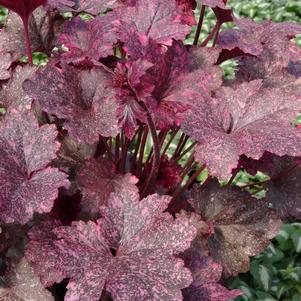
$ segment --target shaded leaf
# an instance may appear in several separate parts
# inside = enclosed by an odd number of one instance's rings
[[[39,279],[34,273],[32,268],[25,258],[22,258],[19,263],[12,266],[5,276],[8,288],[0,288],[0,300],[3,297],[5,301],[54,301],[54,298],[49,291],[44,288]]]
[[[214,234],[209,237],[209,247],[211,255],[215,261],[219,262],[223,267],[223,271],[226,276],[236,275],[241,272],[246,272],[249,268],[249,256],[253,256],[257,255],[265,249],[269,244],[269,240],[278,234],[281,222],[274,210],[268,208],[268,203],[264,201],[260,201],[253,198],[247,193],[240,190],[229,187],[222,188],[217,181],[212,181],[203,188],[195,188],[192,193],[193,198],[191,203],[198,214],[208,221],[212,221],[214,226]]]
[[[71,137],[76,141],[80,143],[92,143],[98,141],[99,135],[108,136],[117,136],[116,105],[112,89],[109,87],[110,79],[109,75],[102,69],[94,68],[90,70],[82,70],[66,65],[61,69],[51,65],[47,65],[46,67],[39,70],[31,80],[26,80],[23,84],[24,90],[32,97],[39,102],[41,106],[47,113],[56,115],[59,118],[64,119],[64,125]]]
[[[133,177],[130,173],[123,175],[117,173],[114,164],[106,159],[101,158],[95,159],[94,158],[85,162],[85,164],[80,171],[77,178],[79,187],[83,196],[81,204],[84,212],[87,212],[93,215],[97,214],[101,205],[107,204],[111,193],[114,192],[127,191],[127,193],[132,195],[133,199],[138,198],[138,189],[136,185],[138,181],[134,175]]]
[[[194,280],[190,287],[183,290],[184,301],[227,301],[236,297],[242,294],[242,292],[238,290],[234,290],[230,291],[225,287],[218,283],[222,275],[222,266],[214,262],[211,257],[203,257],[193,250],[189,249],[184,254],[182,257],[184,258],[185,264],[192,272],[193,278]]]
[[[61,16],[56,13],[52,12],[47,13],[43,8],[39,8],[34,12],[29,20],[29,32],[31,47],[31,51],[40,51],[50,53],[54,46],[55,40],[63,20],[64,20]],[[4,27],[0,31],[0,54],[11,54],[11,62],[18,60],[22,55],[26,55],[26,45],[22,21],[15,13],[11,12]]]
[[[301,220],[301,201],[300,197],[301,189],[301,167],[297,167],[292,171],[282,177],[276,179],[269,182],[268,187],[267,200],[272,203],[274,208],[278,211],[281,217],[285,220]]]

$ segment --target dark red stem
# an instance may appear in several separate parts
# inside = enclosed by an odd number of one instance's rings
[[[26,43],[27,55],[28,55],[29,65],[33,66],[33,61],[32,56],[30,43],[29,30],[29,22],[28,17],[24,17],[22,18],[24,29],[24,31]]]
[[[195,172],[189,179],[183,187],[181,187],[175,191],[173,198],[171,202],[175,200],[190,186],[193,182],[203,171],[206,167],[206,166],[204,163],[199,169],[195,171]]]
[[[151,115],[146,106],[143,103],[144,110],[146,111],[147,115],[147,121],[150,132],[152,137],[153,145],[153,155],[152,166],[151,171],[145,183],[144,188],[141,195],[144,197],[148,194],[149,191],[151,186],[152,186],[154,181],[157,177],[159,171],[160,163],[160,148],[158,136],[157,134],[155,125]]]
[[[137,166],[136,174],[138,178],[140,178],[142,174],[143,159],[145,147],[147,139],[148,134],[148,130],[147,127],[144,127],[143,131],[143,135],[142,142],[141,141],[139,156]]]
[[[199,38],[201,31],[204,18],[206,6],[204,5],[202,5],[202,6],[199,19],[198,24],[195,35],[193,45],[195,45],[195,47],[198,43]]]
[[[208,43],[214,36],[219,29],[220,27],[220,23],[218,20],[213,29],[205,40],[201,43],[201,47],[205,47]]]

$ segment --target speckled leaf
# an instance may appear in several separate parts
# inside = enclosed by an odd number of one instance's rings
[[[300,96],[288,92],[281,88],[265,89],[261,87],[262,83],[259,79],[248,83],[244,83],[237,85],[234,89],[230,87],[222,87],[216,94],[218,98],[209,98],[205,101],[199,101],[196,107],[192,112],[188,113],[185,121],[182,127],[183,131],[199,142],[195,156],[198,161],[206,163],[210,173],[215,176],[221,179],[225,179],[230,176],[232,169],[236,168],[239,156],[243,154],[254,159],[259,159],[263,154],[265,150],[281,156],[285,155],[296,156],[300,156],[301,142],[301,134],[300,129],[291,128],[290,122],[294,120],[301,107]]]
[[[64,31],[60,37],[60,41],[64,46],[68,48],[68,51],[62,55],[62,59],[69,63],[80,64],[87,64],[89,62],[97,64],[99,59],[113,54],[113,45],[117,40],[111,29],[111,19],[109,14],[104,16],[98,17],[90,21],[83,21],[79,16],[66,23]]]
[[[27,80],[23,83],[23,87],[30,96],[37,100],[43,109],[47,112],[65,120],[64,125],[73,139],[80,143],[92,143],[98,141],[99,135],[108,136],[116,136],[117,132],[116,111],[116,103],[114,100],[113,90],[109,85],[109,75],[102,69],[81,70],[65,65],[62,70],[52,65],[47,65],[46,67],[39,70],[31,80]]]
[[[47,0],[46,2],[46,6],[51,8],[55,8],[61,11],[67,12],[65,11],[74,11],[74,8],[73,8],[78,0]]]
[[[107,9],[112,8],[120,1],[117,0],[79,0],[79,6],[78,10],[81,11],[83,11],[89,13],[93,15],[97,15],[106,11]]]
[[[53,301],[55,300],[49,291],[44,288],[39,279],[34,273],[32,268],[25,258],[22,258],[19,263],[12,266],[5,276],[6,281],[8,288],[0,288],[0,301],[3,293],[6,299],[2,300],[9,301]]]
[[[79,187],[83,196],[81,203],[84,212],[87,212],[93,215],[97,214],[101,205],[107,204],[109,197],[112,192],[118,192],[124,190],[133,195],[134,199],[138,194],[138,189],[136,185],[138,181],[138,179],[130,174],[121,175],[116,172],[114,164],[107,160],[102,158],[96,159],[92,158],[86,162],[79,172],[77,179]]]
[[[268,204],[266,201],[253,198],[247,193],[232,187],[221,187],[217,181],[212,181],[204,188],[195,187],[192,193],[193,199],[191,203],[198,214],[208,221],[212,221],[214,226],[214,234],[209,237],[209,246],[211,255],[215,261],[219,262],[223,267],[223,271],[226,276],[236,275],[241,272],[246,272],[249,268],[249,256],[253,256],[257,255],[265,249],[269,244],[269,240],[278,234],[281,222],[274,210],[268,208]]]
[[[237,47],[245,53],[251,54],[257,56],[261,55],[266,48],[273,52],[276,53],[280,51],[283,53],[288,54],[290,50],[288,41],[301,32],[301,26],[296,23],[273,23],[271,20],[258,23],[250,19],[240,18],[242,19],[236,19],[235,22],[239,29],[230,29],[223,32],[219,35],[219,44],[222,48],[231,50]]]
[[[301,220],[301,197],[300,199],[301,191],[301,168],[297,167],[286,175],[280,178],[271,181],[268,185],[267,199],[279,213],[283,220],[289,221]]]
[[[196,229],[191,224],[187,218],[183,217],[175,219],[167,213],[163,213],[171,198],[152,195],[139,202],[138,198],[133,198],[131,194],[123,193],[121,194],[112,194],[107,207],[102,207],[101,211],[103,218],[94,223],[75,222],[69,227],[59,227],[53,230],[58,239],[54,239],[53,245],[58,249],[58,253],[46,256],[47,263],[53,260],[64,262],[63,267],[56,265],[66,277],[71,278],[67,287],[66,301],[89,301],[98,300],[104,287],[116,301],[145,300],[182,300],[181,289],[189,285],[193,279],[181,260],[173,256],[188,248],[196,233]]]
[[[200,4],[208,6],[213,8],[216,7],[224,8],[226,7],[225,5],[225,1],[223,0],[199,0]]]
[[[0,81],[2,80],[6,80],[10,78],[11,74],[11,72],[7,69],[9,69],[13,60],[12,59],[11,54],[7,53],[2,55],[1,54],[0,71]]]
[[[22,87],[23,81],[31,77],[36,72],[37,68],[36,66],[32,66],[26,65],[22,67],[21,66],[17,66],[12,75],[12,77],[4,86],[2,90],[0,90],[0,103],[6,108],[7,108],[12,104],[16,103],[16,101],[20,101],[26,97],[26,93],[24,91]]]
[[[182,24],[181,17],[182,13],[175,0],[171,0],[167,1],[163,0],[145,1],[141,0],[137,0],[135,6],[131,7],[124,7],[115,10],[114,14],[116,14],[116,20],[118,19],[115,24],[122,36],[123,22],[127,24],[131,24],[136,27],[136,31],[140,34],[141,39],[151,38],[158,43],[168,45],[172,45],[172,39],[182,40],[190,31],[190,26]],[[127,45],[127,41],[122,41]]]
[[[25,223],[30,220],[34,212],[44,213],[50,211],[53,205],[54,200],[58,194],[58,188],[69,184],[66,174],[60,172],[55,168],[48,167],[51,160],[55,158],[59,145],[55,140],[57,135],[54,125],[47,125],[39,127],[33,113],[23,104],[15,108],[11,109],[6,115],[0,131],[1,147],[1,173],[0,180],[2,188],[0,194],[0,219],[5,222],[14,222]]]
[[[29,32],[31,47],[31,51],[41,51],[49,54],[53,48],[56,36],[64,19],[57,14],[52,12],[47,13],[43,8],[38,8],[32,15],[29,21]],[[26,55],[26,45],[22,20],[18,17],[16,13],[10,12],[5,26],[0,31],[0,55],[8,53],[11,55],[12,61],[17,61],[21,55]]]
[[[190,287],[183,290],[184,301],[227,301],[236,297],[242,294],[242,292],[238,290],[234,290],[230,291],[225,287],[218,283],[222,275],[222,266],[219,264],[213,261],[211,257],[203,257],[193,250],[189,249],[181,256],[185,259],[185,264],[192,272],[193,278],[194,280]]]
[[[26,248],[25,256],[27,260],[33,268],[36,275],[38,275],[44,287],[48,287],[52,285],[56,282],[59,283],[64,279],[65,272],[63,271],[64,263],[60,262],[59,251],[54,242],[57,238],[55,234],[51,231],[62,224],[57,220],[52,221],[47,221],[40,224],[37,224],[31,228],[28,234],[30,241],[27,245]]]

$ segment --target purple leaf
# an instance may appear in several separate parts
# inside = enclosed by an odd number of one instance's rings
[[[29,21],[29,33],[31,48],[32,51],[41,51],[49,54],[52,50],[54,46],[54,42],[57,36],[58,31],[64,19],[56,13],[48,13],[42,8],[38,8],[32,15]],[[20,18],[15,13],[11,12],[3,29],[1,29],[0,40],[0,52],[1,56],[8,53],[11,55],[11,62],[17,61],[21,56],[26,54],[26,42],[23,30],[23,24]]]
[[[144,108],[140,104],[140,99],[151,95],[154,87],[151,83],[141,82],[141,78],[153,64],[145,60],[139,59],[135,61],[128,61],[124,63],[118,63],[115,69],[113,77],[113,85],[116,91],[118,105],[117,112],[118,123],[120,128],[123,128],[124,132],[129,139],[132,139],[136,131],[137,125],[138,127],[137,121],[146,122],[146,114]]]
[[[0,195],[0,219],[7,223],[14,222],[18,222],[24,224],[30,220],[34,212],[42,213],[51,211],[54,199],[58,196],[58,188],[69,185],[66,174],[60,172],[55,168],[48,167],[51,160],[55,158],[60,144],[55,141],[57,133],[54,125],[45,125],[40,128],[33,114],[24,103],[13,108],[7,113],[0,129],[1,149],[1,174],[0,178],[2,189]]]
[[[226,8],[225,3],[227,1],[221,0],[199,0],[199,1],[201,5],[205,5],[213,8],[218,7],[222,8]]]
[[[161,197],[157,195],[152,195],[140,201],[132,198],[131,194],[121,193],[123,194],[112,194],[107,207],[101,207],[102,218],[95,223],[91,222],[85,223],[81,221],[73,223],[70,227],[58,227],[51,232],[58,238],[52,238],[52,242],[45,241],[44,248],[48,248],[45,267],[51,265],[47,272],[57,273],[53,267],[57,267],[64,276],[70,278],[67,288],[66,301],[95,301],[99,299],[105,286],[115,301],[144,300],[182,300],[181,289],[189,285],[192,280],[190,273],[184,266],[183,261],[173,256],[188,248],[196,233],[195,229],[186,217],[181,217],[174,220],[172,216],[167,213],[162,213],[170,201],[170,197]],[[35,261],[40,262],[40,258],[34,259],[41,244],[36,236],[34,241],[29,244],[30,248],[28,252],[35,267]],[[45,272],[40,269],[36,269],[40,275]],[[45,234],[38,235],[43,238]],[[65,262],[61,266],[59,262]]]
[[[39,70],[31,80],[27,80],[23,83],[23,87],[30,96],[37,100],[43,109],[47,112],[65,120],[64,125],[73,139],[80,143],[92,143],[98,141],[99,135],[108,136],[116,136],[118,131],[116,121],[116,103],[114,97],[114,92],[110,86],[110,77],[102,68],[94,68],[90,70],[82,70],[66,65],[61,69],[51,65],[47,65],[46,67]]]
[[[62,55],[62,59],[68,63],[81,64],[86,65],[89,61],[93,64],[97,65],[99,59],[113,54],[113,44],[118,41],[111,30],[111,25],[112,19],[109,14],[104,16],[98,17],[90,21],[83,21],[79,16],[66,23],[64,31],[60,37],[60,41],[64,46],[68,48],[68,51]]]
[[[183,290],[184,301],[227,301],[236,297],[242,294],[242,292],[238,290],[234,290],[230,291],[222,285],[218,283],[222,275],[222,266],[214,262],[211,257],[207,257],[201,256],[196,252],[190,249],[181,256],[185,261],[185,266],[191,270],[194,280],[190,287]]]
[[[12,75],[12,77],[0,92],[0,102],[5,108],[9,108],[10,105],[14,105],[17,101],[21,101],[22,100],[26,97],[26,93],[24,91],[22,87],[23,82],[27,79],[31,77],[37,71],[37,67],[33,66],[26,65],[22,67],[20,66],[19,66],[15,69]]]
[[[98,213],[101,205],[107,204],[111,193],[114,192],[119,192],[125,190],[132,195],[135,200],[138,196],[138,189],[136,185],[138,181],[138,179],[130,174],[121,175],[116,172],[114,164],[106,159],[98,158],[100,159],[92,159],[87,161],[80,171],[77,178],[79,187],[83,196],[81,203],[84,211],[94,215]]]
[[[206,163],[210,174],[224,180],[230,176],[232,169],[236,168],[239,156],[243,154],[254,159],[259,159],[265,151],[271,152],[280,156],[286,155],[295,156],[299,156],[301,147],[301,134],[300,130],[291,127],[290,122],[294,120],[301,106],[300,100],[300,96],[290,93],[283,88],[263,89],[261,80],[257,80],[247,83],[238,84],[235,89],[228,87],[222,87],[216,94],[218,98],[208,98],[198,103],[196,108],[193,112],[189,113],[182,127],[183,131],[199,142],[195,156],[198,161]]]
[[[283,46],[287,53],[289,50],[289,45],[288,41],[293,38],[298,34],[301,33],[301,27],[299,24],[286,22],[282,23],[274,23],[271,21],[265,21],[261,23],[258,23],[250,19],[236,19],[235,22],[239,29],[230,29],[222,32],[219,37],[219,43],[220,47],[230,50],[237,47],[245,53],[251,54],[257,56],[261,55],[266,48],[273,52],[280,52],[284,53]]]
[[[11,71],[10,73],[9,69],[11,65],[13,60],[11,56],[12,55],[8,53],[1,55],[0,70],[0,81],[9,79],[11,76]]]
[[[213,222],[214,228],[214,234],[209,237],[208,244],[212,258],[222,265],[225,276],[237,275],[238,273],[248,271],[249,267],[249,256],[253,256],[257,255],[265,249],[269,244],[269,240],[276,236],[280,228],[281,222],[274,210],[268,208],[268,203],[264,201],[253,198],[247,193],[231,187],[226,187],[222,188],[217,181],[212,181],[204,188],[200,187],[193,190],[191,203],[197,213],[201,215],[205,220]]]
[[[300,183],[301,175],[301,168],[297,167],[287,175],[276,179],[269,182],[268,186],[267,199],[273,206],[284,220],[301,220],[301,202],[300,198],[301,188],[301,181]]]
[[[158,55],[156,50],[153,54],[151,51],[146,54],[146,58],[155,65],[147,71],[147,75],[142,79],[155,87],[151,97],[146,98],[146,102],[149,109],[153,114],[157,127],[161,129],[166,129],[172,126],[179,126],[184,118],[184,113],[203,95],[211,92],[219,87],[221,83],[221,72],[219,67],[210,65],[216,57],[213,52],[201,49],[189,52],[181,42],[174,41],[171,47],[162,55]]]
[[[6,288],[0,288],[0,299],[8,301],[25,301],[29,300],[34,301],[54,301],[55,299],[48,290],[44,288],[39,279],[34,273],[34,271],[25,258],[22,258],[18,263],[11,266],[5,277],[8,287]]]
[[[182,12],[182,16],[181,19],[183,23],[191,26],[196,24],[194,13],[194,9],[195,10],[197,5],[195,0],[176,0],[177,5],[181,8]]]
[[[51,8],[55,8],[61,11],[74,11],[73,7],[77,4],[75,3],[79,1],[77,0],[47,0],[45,5]]]
[[[89,13],[93,15],[97,15],[104,12],[109,8],[112,8],[117,4],[118,0],[79,0],[79,6],[78,10],[81,11],[85,11],[83,12]]]
[[[135,6],[131,7],[123,7],[115,10],[114,13],[116,16],[116,27],[118,28],[119,34],[122,38],[123,34],[124,23],[134,26],[141,40],[151,38],[158,43],[166,45],[172,45],[172,39],[177,39],[182,40],[190,31],[190,27],[181,23],[181,10],[177,5],[175,0],[166,1],[162,0],[147,1],[137,0]],[[127,40],[122,40],[127,47]]]
[[[29,17],[34,10],[38,7],[44,4],[46,0],[0,0],[0,5],[12,10],[18,14],[22,19],[27,20],[29,19]]]
[[[60,283],[64,278],[64,272],[61,271],[64,266],[64,262],[60,262],[59,251],[58,247],[55,245],[56,235],[51,231],[62,224],[59,221],[55,220],[53,221],[48,221],[41,224],[38,224],[31,228],[28,234],[30,241],[26,247],[26,251],[25,256],[26,258],[33,268],[36,275],[38,275],[42,283],[45,287],[53,285],[55,282]]]

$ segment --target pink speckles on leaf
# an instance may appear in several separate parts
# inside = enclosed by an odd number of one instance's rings
[[[46,125],[39,127],[33,113],[23,104],[11,108],[5,117],[4,122],[0,131],[1,147],[1,183],[2,189],[0,195],[0,206],[1,208],[0,219],[6,222],[18,222],[24,224],[30,220],[34,212],[44,213],[50,211],[53,205],[54,200],[58,194],[58,187],[69,186],[68,176],[54,168],[48,167],[51,160],[55,158],[59,145],[56,141],[57,132],[54,125]]]
[[[232,169],[236,168],[240,155],[244,154],[251,158],[258,159],[267,151],[281,156],[286,154],[293,156],[299,156],[301,144],[301,132],[297,129],[292,128],[290,123],[295,117],[301,106],[300,97],[289,91],[284,88],[262,88],[262,83],[259,79],[250,82],[237,85],[234,89],[230,87],[223,87],[217,91],[216,98],[209,98],[199,101],[195,110],[188,113],[185,121],[182,126],[183,131],[199,142],[195,156],[198,161],[206,163],[210,173],[218,178],[225,179],[230,176]]]
[[[67,287],[66,301],[89,301],[98,300],[104,287],[116,301],[145,300],[182,300],[181,288],[188,287],[192,280],[190,273],[182,261],[174,256],[188,248],[196,234],[196,230],[189,220],[184,216],[175,219],[167,213],[163,213],[171,199],[167,196],[152,195],[140,201],[126,192],[112,194],[107,206],[101,208],[102,218],[96,222],[75,222],[69,227],[58,227],[52,230],[52,235],[42,233],[46,230],[41,229],[39,235],[32,234],[27,255],[40,276],[44,272],[38,269],[40,260],[34,256],[43,239],[48,245],[43,244],[47,251],[46,266],[50,266],[48,278],[52,279],[58,273],[52,268],[60,262],[65,262],[59,272],[66,277],[71,278]],[[54,252],[47,249],[47,245],[51,248]],[[111,250],[115,250],[112,255]]]
[[[63,34],[60,37],[60,41],[64,46],[68,48],[67,52],[62,54],[62,59],[69,63],[80,64],[84,65],[89,63],[97,65],[99,59],[113,54],[113,44],[118,40],[110,30],[112,19],[108,16],[101,16],[103,17],[98,17],[90,21],[84,21],[79,17],[74,18],[71,22],[66,23]]]
[[[59,118],[65,119],[64,125],[73,139],[81,143],[92,143],[98,140],[100,134],[104,136],[116,136],[118,132],[116,117],[116,103],[114,100],[114,93],[109,84],[110,76],[101,68],[93,68],[90,70],[80,70],[70,66],[65,65],[62,69],[50,65],[45,68],[38,71],[33,78],[24,82],[23,87],[30,96],[37,100],[43,109],[50,114],[54,114]]]

